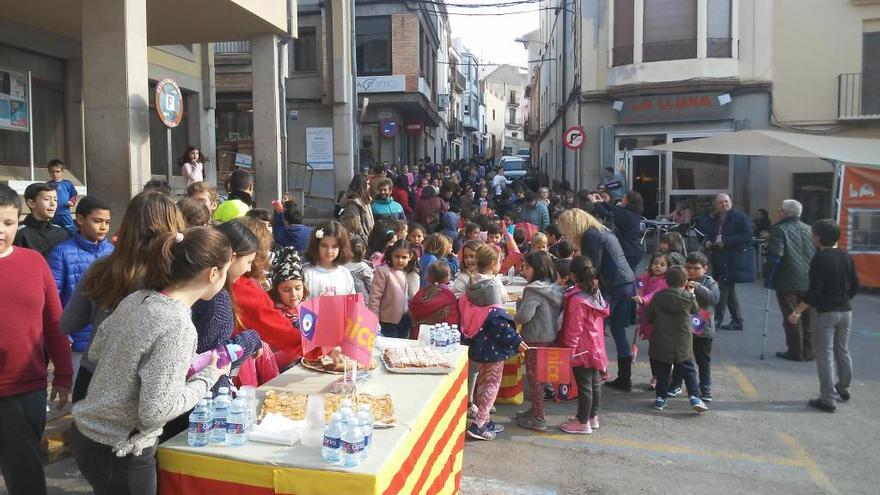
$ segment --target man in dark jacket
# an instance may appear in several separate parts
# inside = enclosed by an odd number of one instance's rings
[[[752,232],[751,221],[748,215],[732,208],[731,198],[726,194],[718,194],[715,204],[716,210],[709,223],[710,230],[703,233],[708,236],[704,246],[711,251],[712,275],[720,285],[720,299],[716,308],[715,321],[721,330],[743,330],[743,320],[737,297],[735,284],[755,281],[754,251],[752,247]],[[725,309],[730,309],[731,321],[726,325],[722,325]]]
[[[811,227],[801,221],[802,204],[794,199],[785,199],[778,211],[780,220],[772,226],[768,247],[767,262],[766,268],[768,288],[775,289],[778,303],[783,316],[783,321],[788,351],[775,353],[780,358],[796,361],[814,360],[811,324],[813,317],[812,311],[808,310],[803,313],[798,323],[794,324],[787,321],[788,317],[801,302],[809,287],[809,272],[810,262],[815,254],[815,248],[811,240]]]
[[[601,196],[593,193],[590,198],[594,208],[594,216],[612,219],[616,234],[631,269],[635,271],[644,254],[643,247],[641,243],[642,229],[643,198],[638,191],[628,191],[624,197],[621,206],[617,206],[610,202],[603,202]]]
[[[55,185],[50,183],[35,183],[29,185],[25,190],[25,201],[31,212],[26,217],[20,225],[13,245],[38,251],[45,259],[55,247],[68,238],[68,231],[52,222],[57,208],[57,195]]]

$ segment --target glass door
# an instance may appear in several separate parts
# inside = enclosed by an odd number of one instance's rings
[[[630,189],[640,193],[644,201],[644,218],[653,219],[665,212],[664,205],[665,195],[662,168],[661,154],[649,151],[634,150],[627,152],[627,175],[630,179]]]

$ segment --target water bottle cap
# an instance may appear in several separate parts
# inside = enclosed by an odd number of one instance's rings
[[[200,399],[198,403],[199,406],[203,406],[206,407],[207,405],[207,400],[203,398],[204,399]]]
[[[351,408],[351,407],[353,404],[353,402],[349,399],[344,399],[341,403],[342,407],[347,407]]]
[[[229,393],[229,388],[227,387],[221,387],[218,389],[218,393],[221,395],[228,395]]]
[[[360,404],[359,407],[359,411],[364,412],[371,412],[371,408],[369,404]]]
[[[337,413],[333,413],[331,417],[331,421],[336,422],[338,422],[342,420],[342,414],[338,412]]]

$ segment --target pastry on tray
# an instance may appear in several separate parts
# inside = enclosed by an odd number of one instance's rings
[[[451,368],[451,365],[442,354],[430,347],[396,347],[384,350],[383,358],[389,368],[399,369],[412,368]]]
[[[260,419],[264,418],[268,413],[275,413],[280,414],[292,420],[298,421],[306,419],[305,418],[308,395],[288,392],[280,392],[273,390],[269,390],[266,394],[260,415]]]
[[[329,422],[333,413],[337,412],[341,409],[343,400],[348,399],[353,401],[355,409],[361,404],[369,404],[371,408],[371,412],[374,418],[374,422],[376,426],[393,426],[396,422],[394,411],[393,402],[390,395],[374,396],[362,393],[354,397],[350,395],[330,394],[325,394],[325,422]]]
[[[349,370],[353,369],[354,364],[357,364],[357,369],[361,371],[367,371],[375,369],[378,365],[378,361],[374,357],[368,367],[351,359],[343,356],[325,355],[316,360],[303,359],[303,365],[308,368],[315,370],[331,373],[343,373],[346,368],[346,362]]]

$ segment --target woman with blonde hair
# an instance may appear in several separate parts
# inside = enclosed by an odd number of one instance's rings
[[[618,240],[611,231],[597,219],[585,211],[575,208],[562,213],[556,221],[565,237],[573,246],[581,254],[589,257],[599,272],[600,288],[610,307],[609,321],[618,357],[618,378],[606,384],[610,387],[629,392],[632,388],[631,376],[632,356],[630,344],[626,334],[626,328],[629,322],[631,299],[635,294],[635,276],[625,256]]]

